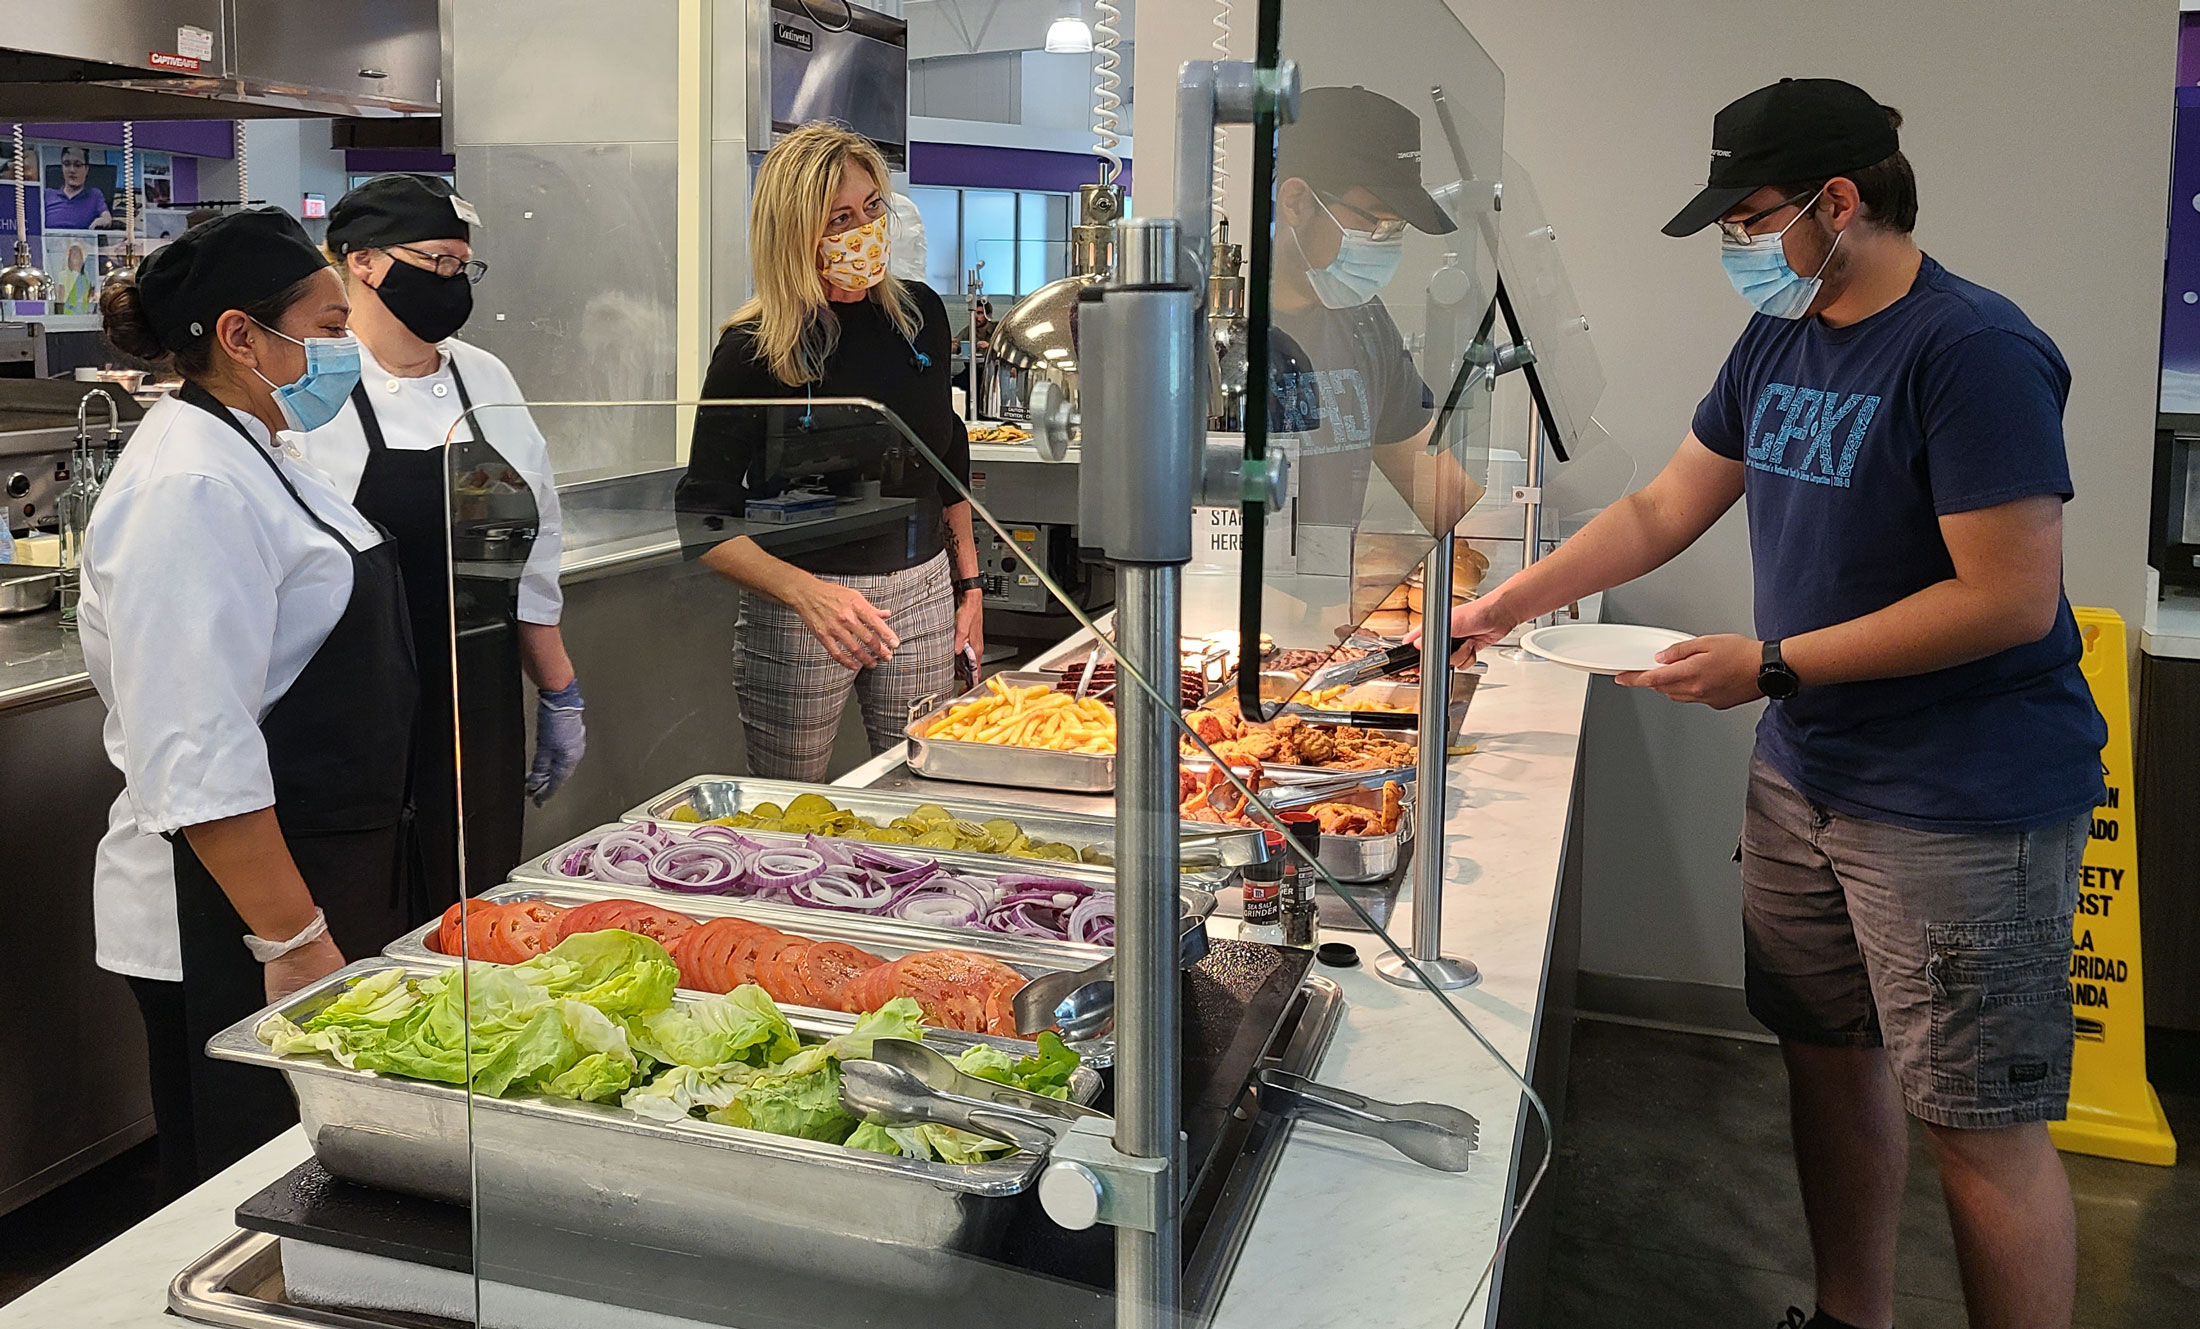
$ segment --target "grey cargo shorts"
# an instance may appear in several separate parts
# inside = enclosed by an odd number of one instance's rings
[[[1833,812],[1806,799],[1760,759],[1753,757],[1741,849],[1747,1003],[1751,1014],[1781,1039],[1818,1046],[1883,1047],[1910,1114],[1942,1126],[1979,1129],[2064,1118],[2069,1090],[2074,1033],[2068,983],[2081,862],[2090,823],[2085,817],[2025,831],[1954,835],[1910,829]]]

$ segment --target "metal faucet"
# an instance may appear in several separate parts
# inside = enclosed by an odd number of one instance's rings
[[[105,389],[90,389],[80,400],[78,408],[76,443],[95,464],[94,478],[97,483],[104,484],[123,445],[118,405]],[[96,396],[104,405],[107,418],[105,444],[102,454],[91,454],[88,421],[89,406]]]

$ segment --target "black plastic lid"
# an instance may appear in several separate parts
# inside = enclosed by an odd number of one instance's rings
[[[1347,942],[1328,942],[1318,945],[1315,953],[1317,961],[1325,966],[1342,968],[1357,967],[1360,963],[1360,959],[1355,948]]]

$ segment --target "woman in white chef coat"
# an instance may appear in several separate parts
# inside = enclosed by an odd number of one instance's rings
[[[306,453],[368,517],[393,533],[405,580],[422,680],[415,796],[430,900],[444,906],[458,898],[457,772],[452,756],[452,554],[465,566],[458,580],[458,706],[464,776],[466,881],[471,892],[501,883],[520,858],[524,795],[544,802],[570,774],[584,749],[583,700],[561,636],[560,511],[546,446],[507,367],[495,355],[454,338],[473,310],[473,285],[487,270],[471,253],[475,210],[438,175],[401,173],[376,176],[345,194],[330,211],[326,246],[345,282],[361,352],[362,380],[335,421],[305,437]],[[522,675],[537,687],[535,760],[526,762]]]
[[[291,434],[328,423],[358,378],[343,285],[295,220],[276,208],[241,210],[192,228],[101,292],[105,335],[119,351],[178,370],[185,388],[148,411],[109,479],[89,526],[82,569],[81,636],[89,674],[108,710],[103,745],[126,779],[96,859],[94,894],[98,963],[129,978],[146,1020],[164,1182],[174,1190],[217,1171],[295,1121],[295,1107],[281,1078],[204,1056],[209,1036],[358,957],[371,955],[420,920],[402,846],[417,682],[395,546],[309,463]]]

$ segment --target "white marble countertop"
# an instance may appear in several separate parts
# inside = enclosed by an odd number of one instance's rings
[[[2174,590],[2167,596],[2150,604],[2140,632],[2139,648],[2153,657],[2200,660],[2200,594]]]
[[[1342,1024],[1318,1072],[1322,1081],[1391,1101],[1431,1100],[1463,1106],[1481,1121],[1481,1151],[1468,1174],[1442,1174],[1422,1169],[1374,1142],[1304,1125],[1294,1130],[1218,1313],[1215,1329],[1353,1325],[1357,1329],[1448,1329],[1458,1320],[1507,1220],[1514,1168],[1534,1169],[1541,1159],[1513,1157],[1521,1098],[1512,1080],[1428,993],[1396,988],[1363,967],[1320,971],[1340,984],[1348,1000]],[[1515,660],[1494,652],[1466,722],[1477,752],[1453,759],[1445,820],[1445,952],[1479,964],[1483,981],[1451,998],[1514,1067],[1523,1067],[1544,998],[1588,677],[1556,665]],[[167,1329],[166,1290],[175,1273],[229,1235],[233,1207],[308,1156],[302,1133],[293,1130],[0,1311],[0,1328]],[[1325,939],[1351,940],[1371,963],[1381,943],[1367,934],[1330,932]],[[1391,927],[1401,942],[1411,935],[1411,910],[1403,905]]]
[[[1215,1319],[1216,1329],[1351,1325],[1358,1329],[1448,1329],[1458,1321],[1508,1219],[1513,1168],[1535,1169],[1542,1158],[1514,1158],[1515,1130],[1523,1100],[1516,1085],[1431,994],[1391,986],[1366,965],[1350,970],[1321,969],[1346,992],[1346,1016],[1316,1075],[1324,1082],[1389,1101],[1427,1100],[1463,1106],[1481,1122],[1477,1167],[1462,1176],[1428,1171],[1372,1141],[1311,1127],[1295,1128]],[[1478,749],[1451,762],[1445,819],[1444,953],[1474,961],[1483,980],[1449,997],[1515,1069],[1523,1069],[1543,1001],[1589,676],[1548,663],[1515,661],[1493,651],[1462,734]],[[1364,934],[1330,933],[1323,938],[1351,940],[1371,963],[1381,942]],[[1412,908],[1402,901],[1390,935],[1409,942]]]

